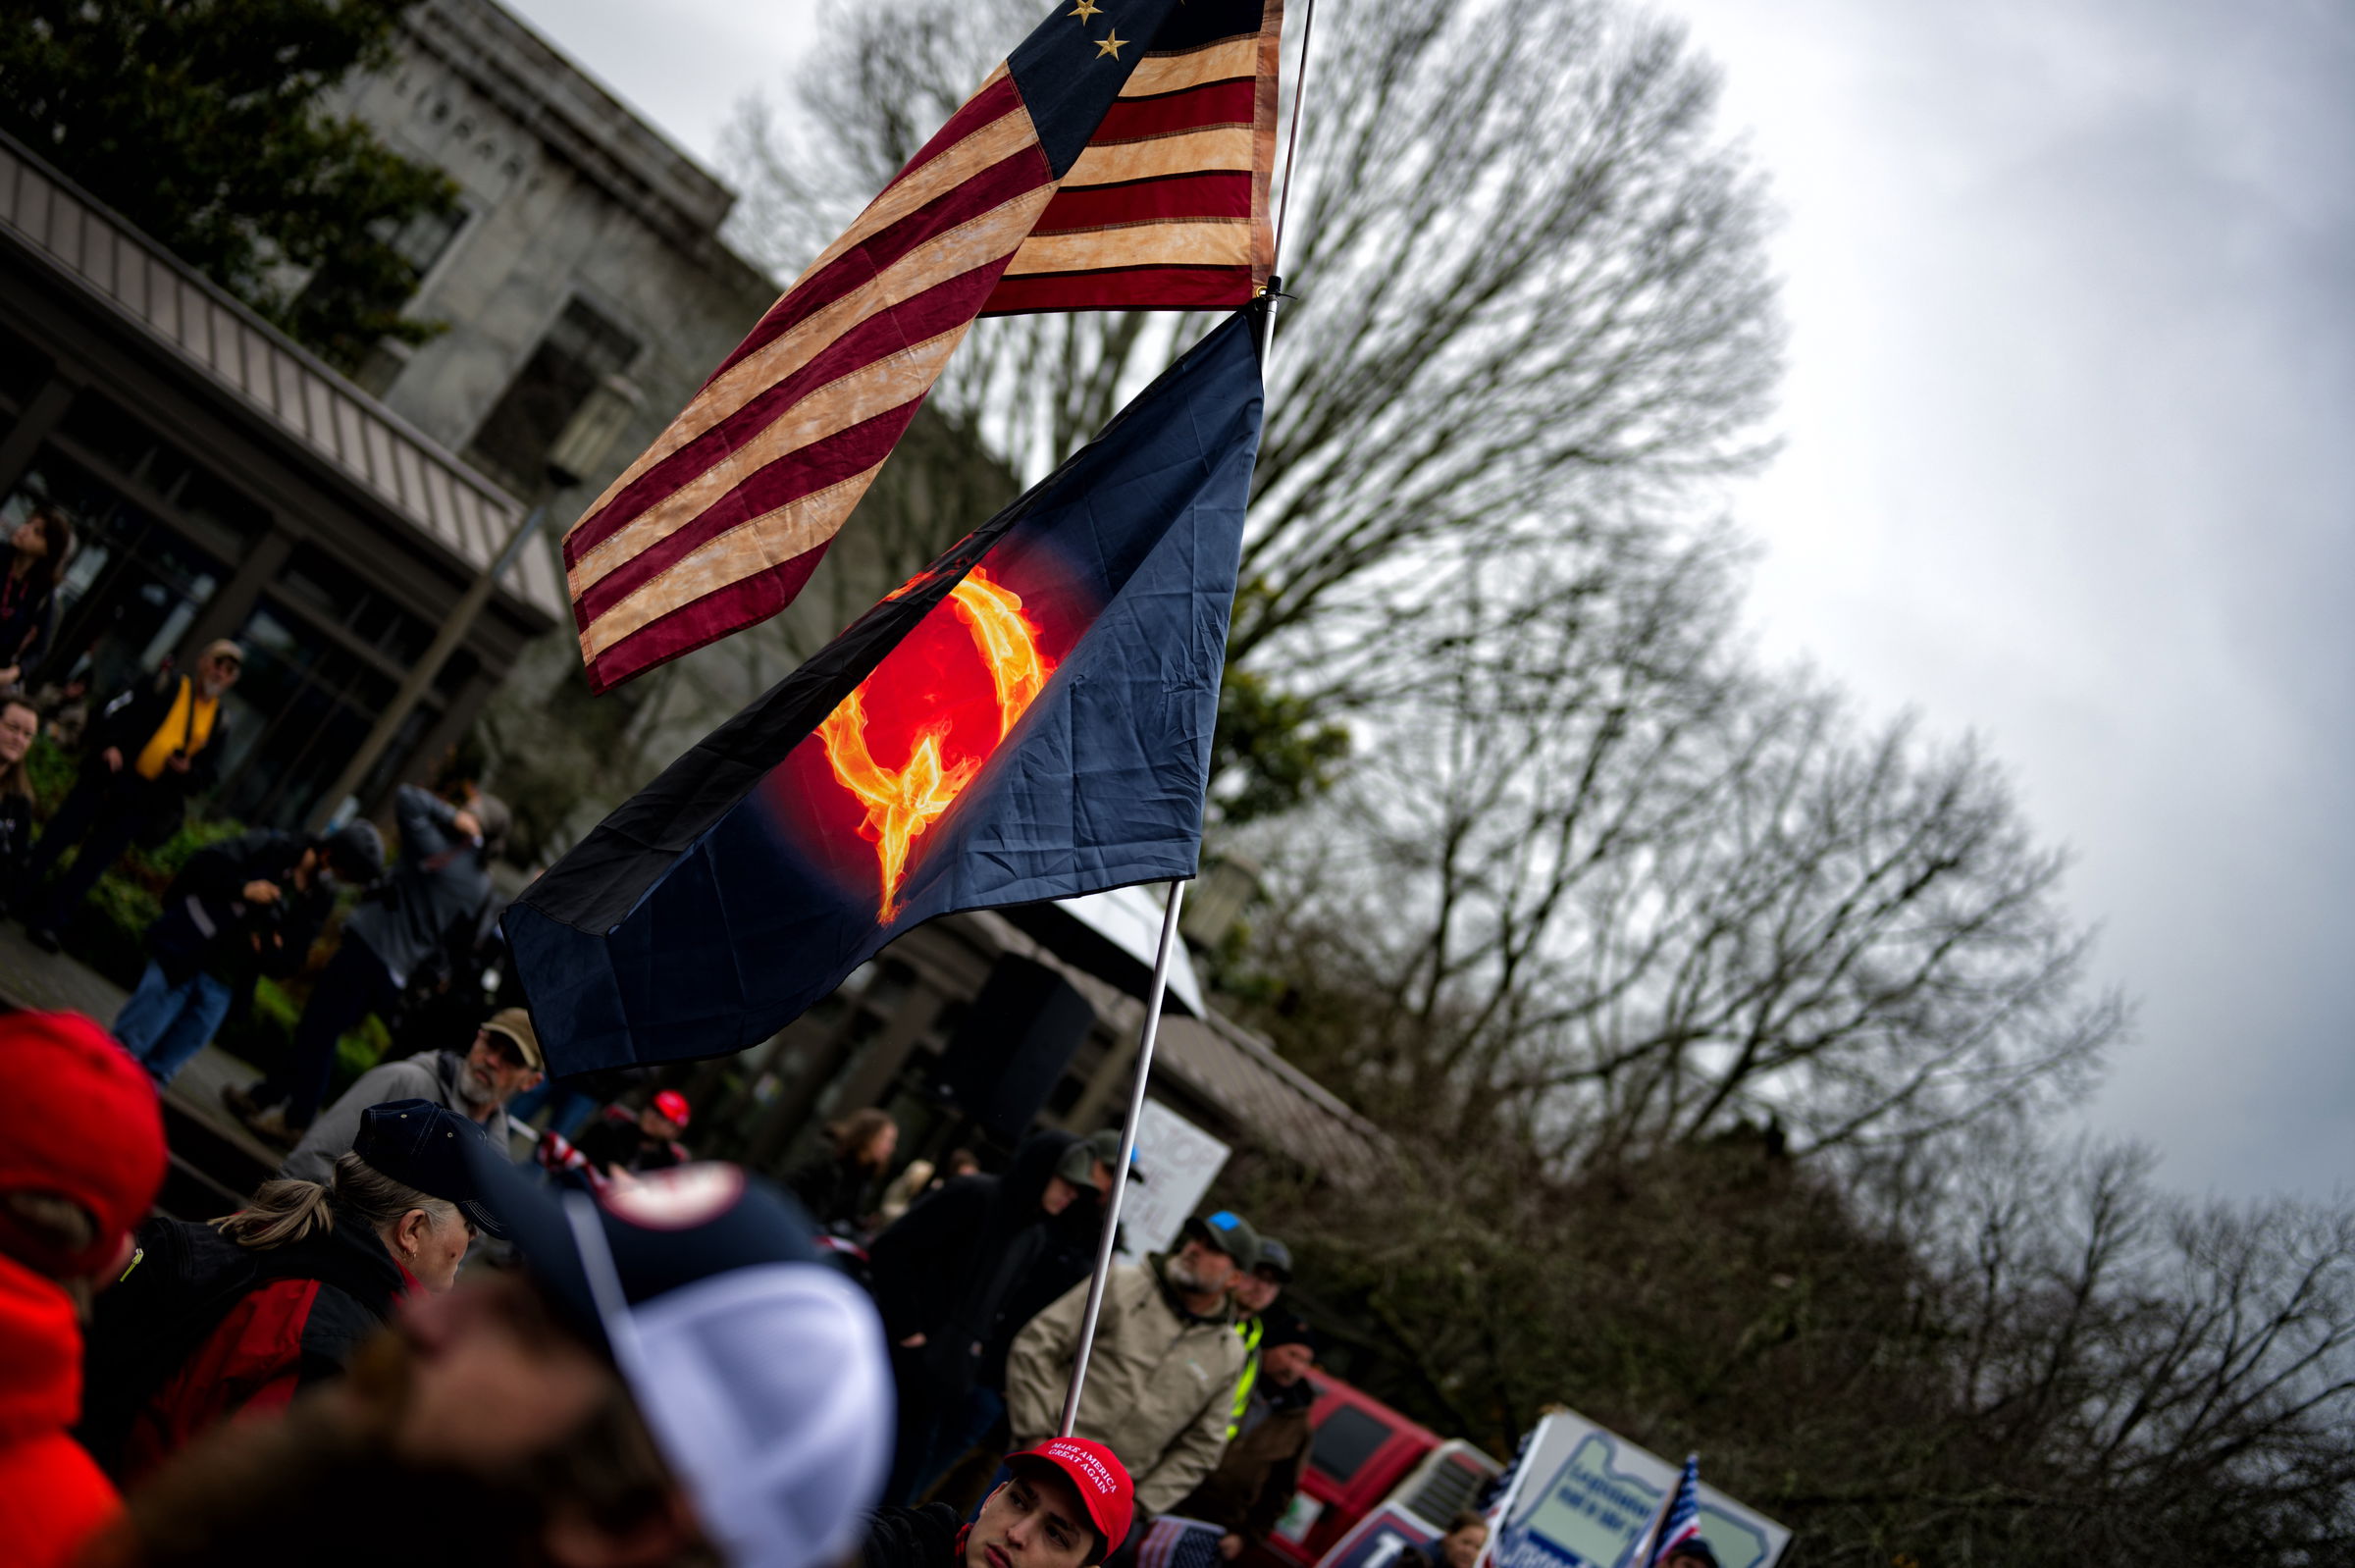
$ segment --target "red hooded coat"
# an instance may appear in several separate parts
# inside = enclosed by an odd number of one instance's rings
[[[0,1538],[12,1568],[55,1568],[69,1561],[85,1539],[120,1510],[116,1491],[86,1452],[67,1434],[79,1410],[81,1344],[73,1301],[56,1282],[0,1255]]]

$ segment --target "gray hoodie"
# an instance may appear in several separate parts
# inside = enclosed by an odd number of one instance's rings
[[[472,1113],[455,1088],[466,1060],[462,1052],[441,1051],[382,1065],[361,1075],[346,1092],[322,1114],[277,1173],[280,1177],[330,1184],[335,1160],[354,1147],[363,1112],[377,1104],[422,1098],[446,1107],[462,1117]],[[507,1151],[508,1121],[503,1108],[495,1109],[483,1124],[495,1150]]]
[[[420,964],[439,949],[454,925],[478,918],[493,895],[485,855],[478,842],[459,834],[452,823],[458,810],[419,787],[403,784],[397,793],[394,811],[401,838],[399,860],[386,881],[352,912],[344,926],[345,939],[358,938],[382,963],[396,987],[404,985]]]

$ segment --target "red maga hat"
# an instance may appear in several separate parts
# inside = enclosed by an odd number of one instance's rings
[[[45,1193],[77,1203],[97,1221],[98,1235],[91,1245],[72,1253],[0,1214],[0,1249],[59,1279],[92,1273],[109,1263],[127,1232],[145,1218],[166,1174],[167,1154],[157,1095],[144,1071],[94,1020],[72,1013],[21,1013],[0,1018],[0,1192]]]
[[[674,1090],[665,1090],[656,1093],[652,1099],[652,1108],[683,1130],[689,1124],[691,1115],[689,1103],[684,1095]]]
[[[1130,1476],[1120,1459],[1106,1445],[1086,1439],[1063,1436],[1008,1458],[1010,1468],[1027,1459],[1052,1466],[1073,1485],[1092,1523],[1104,1538],[1103,1554],[1108,1555],[1125,1541],[1132,1519],[1133,1490]]]

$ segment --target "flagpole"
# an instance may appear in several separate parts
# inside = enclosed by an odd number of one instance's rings
[[[1297,146],[1309,76],[1310,48],[1312,43],[1315,0],[1307,0],[1303,15],[1300,64],[1286,142],[1283,186],[1279,200],[1271,244],[1271,271],[1261,300],[1263,309],[1259,340],[1263,379],[1271,357],[1273,336],[1282,281],[1277,270],[1289,203],[1296,178]]]
[[[1168,976],[1177,948],[1182,880],[1171,881],[1155,964],[1147,997],[1131,1093],[1082,1319],[1058,1435],[1068,1437],[1074,1434],[1085,1379],[1116,1244],[1121,1212],[1147,1092],[1149,1075]],[[1308,78],[1309,46],[1312,39],[1315,0],[1307,0],[1303,17],[1300,66],[1285,152],[1284,182],[1273,231],[1268,283],[1258,301],[1262,310],[1258,342],[1263,385],[1269,364],[1281,279],[1276,271],[1296,170],[1296,152]]]
[[[1067,1437],[1074,1433],[1082,1391],[1116,1242],[1120,1213],[1134,1154],[1169,973],[1175,957],[1183,881],[1172,880],[1169,887],[1159,944],[1146,999],[1131,1095],[1115,1167],[1096,1260],[1085,1304],[1073,1369],[1058,1433]]]

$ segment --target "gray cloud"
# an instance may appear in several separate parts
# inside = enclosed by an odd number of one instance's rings
[[[2039,826],[2079,851],[2075,907],[2105,926],[2101,970],[2143,1000],[2141,1040],[2121,1053],[2092,1121],[2154,1143],[2174,1181],[2199,1189],[2329,1191],[2355,1174],[2355,1069],[2349,1066],[2355,840],[2345,805],[2355,641],[2338,601],[2355,579],[2350,336],[2355,37],[2341,15],[2303,5],[2238,8],[2096,3],[1895,8],[1836,0],[1773,9],[1693,0],[1696,39],[1726,66],[1731,120],[1752,129],[1791,217],[1780,250],[1796,326],[1786,459],[1729,501],[1767,544],[1755,609],[1768,648],[1811,657],[1877,706],[1917,706],[1937,728],[1978,728],[2011,762]]]

